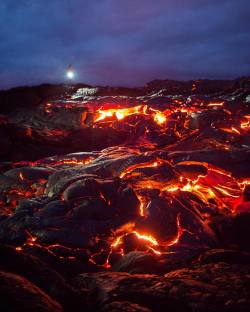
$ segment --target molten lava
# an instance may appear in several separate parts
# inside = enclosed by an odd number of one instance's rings
[[[147,106],[148,105],[138,105],[138,106],[127,108],[115,108],[105,109],[101,108],[97,110],[98,111],[94,114],[94,118],[93,123],[97,123],[101,121],[109,121],[113,119],[120,121],[129,116],[134,115],[140,115],[147,116],[151,117],[154,121],[154,122],[160,126],[162,126],[166,123],[167,119],[167,115],[165,113]]]
[[[86,104],[79,119],[82,128],[108,128],[126,133],[126,141],[118,147],[81,155],[70,154],[65,156],[51,157],[34,162],[20,162],[12,164],[15,170],[21,167],[51,170],[51,177],[41,179],[29,178],[30,172],[21,170],[17,173],[19,185],[12,184],[5,192],[8,197],[8,208],[3,200],[0,204],[5,210],[5,215],[12,215],[20,199],[31,198],[48,194],[53,199],[61,198],[62,212],[65,208],[66,222],[62,217],[43,221],[49,230],[57,232],[61,224],[72,225],[79,230],[82,236],[87,235],[86,227],[91,232],[95,226],[100,227],[100,233],[91,234],[85,248],[88,249],[88,260],[93,265],[98,265],[108,269],[116,257],[122,257],[131,251],[143,251],[159,256],[166,255],[172,246],[187,245],[194,241],[200,246],[207,246],[214,238],[208,225],[212,215],[233,215],[248,205],[247,194],[250,179],[237,176],[219,159],[224,155],[230,159],[232,153],[247,145],[248,133],[250,126],[250,116],[244,109],[236,114],[224,100],[207,102],[202,99],[194,99],[190,97],[179,99],[173,98],[161,106],[152,104],[129,105],[125,108],[120,105],[110,104],[94,105]],[[58,256],[58,250],[63,249],[67,256],[60,254],[59,258],[75,259],[76,248],[51,241],[41,243],[39,235],[33,234],[34,228],[25,230],[26,242],[15,248],[20,252],[29,247],[34,246],[45,249],[54,256]],[[67,130],[43,128],[40,133],[48,137],[67,137]],[[63,106],[59,103],[48,103],[42,108],[50,117]],[[34,209],[34,219],[42,223],[43,211],[39,212],[39,202]],[[66,109],[75,109],[78,104],[67,102]],[[26,136],[33,137],[33,130],[26,130]],[[211,151],[224,153],[215,158]],[[193,93],[198,89],[195,82],[192,86]],[[77,227],[77,221],[83,221],[83,225]],[[212,119],[218,113],[218,121]],[[91,140],[97,140],[94,134]],[[116,222],[120,218],[126,221]],[[88,210],[86,205],[93,205]],[[203,153],[209,155],[203,158]],[[204,237],[210,237],[203,242]]]

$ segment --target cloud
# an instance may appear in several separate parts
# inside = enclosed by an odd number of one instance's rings
[[[5,88],[17,85],[32,84],[47,82],[62,82],[64,78],[64,70],[69,63],[73,64],[77,70],[79,81],[95,84],[130,85],[143,85],[146,81],[158,78],[188,79],[204,77],[213,78],[231,78],[250,74],[249,62],[250,34],[250,22],[248,14],[250,7],[250,2],[246,0],[223,0],[219,1],[211,0],[122,0],[52,0],[48,1],[38,0],[1,0],[0,5],[0,53],[1,57],[0,68],[0,88]]]

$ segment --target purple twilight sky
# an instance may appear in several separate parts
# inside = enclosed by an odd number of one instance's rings
[[[23,85],[32,85],[46,82],[51,83],[65,82],[65,69],[71,62],[76,70],[76,81],[92,84],[138,86],[156,78],[168,79],[217,78],[233,78],[250,75],[250,0],[245,0],[0,0],[0,37],[1,41],[0,50],[0,89]]]

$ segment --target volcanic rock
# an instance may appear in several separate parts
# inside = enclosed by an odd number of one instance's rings
[[[219,307],[221,311],[249,311],[249,301],[244,295],[249,292],[248,284],[249,282],[249,270],[243,266],[232,266],[222,263],[217,264],[211,264],[173,271],[163,276],[136,274],[131,275],[127,273],[108,273],[82,274],[75,279],[75,283],[79,288],[88,289],[97,294],[96,308],[101,307],[106,304],[115,301],[127,301],[141,305],[148,308],[153,311],[162,311],[162,306],[170,311],[198,311],[216,311]]]
[[[0,272],[0,278],[1,282],[0,284],[1,294],[1,298],[0,303],[1,311],[6,312],[15,311],[19,312],[24,311],[53,312],[59,312],[63,311],[61,305],[56,301],[52,299],[44,292],[39,288],[30,282],[26,279],[18,275],[11,273],[4,272]]]

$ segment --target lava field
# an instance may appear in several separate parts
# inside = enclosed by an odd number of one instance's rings
[[[231,81],[217,81],[201,80],[184,82],[170,81],[154,81],[141,88],[92,87],[83,85],[63,86],[43,85],[36,87],[14,89],[0,92],[0,289],[0,311],[183,311],[226,311],[238,312],[250,311],[250,82],[248,78]]]

